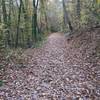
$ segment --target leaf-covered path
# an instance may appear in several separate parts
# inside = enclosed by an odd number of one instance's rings
[[[91,53],[93,48],[88,48],[86,44],[82,44],[81,48],[74,47],[71,45],[74,40],[70,42],[70,40],[66,40],[66,38],[63,34],[57,33],[53,33],[55,34],[50,35],[42,48],[38,48],[34,50],[30,49],[25,52],[25,54],[29,56],[29,59],[27,67],[22,69],[16,68],[14,69],[8,68],[6,72],[7,75],[5,75],[6,84],[0,88],[0,95],[1,99],[0,100],[100,100],[100,64],[99,60],[97,65],[93,59],[91,60],[90,55],[86,55],[90,53]],[[90,44],[92,45],[94,42]],[[83,49],[86,48],[86,50]]]

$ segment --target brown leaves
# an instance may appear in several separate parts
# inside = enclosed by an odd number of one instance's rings
[[[33,100],[31,99],[40,100],[77,100],[75,99],[82,100],[99,100],[100,93],[99,84],[99,77],[100,71],[99,62],[100,62],[96,57],[95,52],[92,56],[92,52],[94,52],[95,39],[93,39],[92,44],[90,43],[92,39],[92,38],[88,41],[90,35],[84,39],[84,37],[79,36],[78,38],[78,42],[74,41],[77,41],[77,38],[73,38],[71,39],[73,40],[68,43],[65,38],[64,36],[59,33],[55,33],[50,36],[47,40],[45,45],[41,48],[29,49],[27,50],[21,55],[12,56],[12,60],[14,63],[12,66],[12,69],[6,69],[6,73],[5,78],[6,79],[8,83],[5,84],[6,89],[5,87],[2,91],[4,92],[1,92],[3,97],[7,99],[9,98],[14,100],[17,99],[19,100],[19,98],[27,100]],[[13,66],[18,66],[18,64],[23,66],[25,63],[25,68],[14,68]],[[74,47],[73,45],[73,41],[78,44],[79,48]],[[79,42],[82,38],[82,42],[80,44]],[[8,65],[11,66],[11,65],[12,64]],[[4,95],[7,94],[9,95]]]

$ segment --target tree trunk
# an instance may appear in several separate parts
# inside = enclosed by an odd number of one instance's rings
[[[33,0],[33,9],[32,22],[32,40],[36,42],[37,40],[37,10],[38,4],[38,0],[37,1],[36,3],[36,0]]]
[[[18,46],[18,42],[19,38],[18,40],[19,34],[19,29],[20,21],[21,13],[21,9],[22,5],[21,0],[20,0],[20,4],[19,8],[18,17],[17,28],[16,39],[15,44],[15,48],[19,47]]]
[[[80,20],[80,14],[81,16],[80,11],[81,11],[80,4],[80,0],[77,0],[77,15]]]
[[[7,14],[6,9],[5,0],[2,0],[2,7],[3,15],[3,19],[5,26],[7,23]]]
[[[48,19],[47,19],[47,13],[46,12],[47,11],[47,0],[42,0],[40,1],[40,9],[42,10],[40,12],[41,12],[41,15],[40,15],[40,22],[42,22],[40,23],[40,30],[43,27],[43,24],[42,23],[45,23],[44,27],[46,29],[42,30],[41,32],[45,31],[48,32],[49,28],[48,28]],[[43,19],[45,19],[43,20]],[[44,22],[43,22],[44,21]]]
[[[67,27],[67,23],[71,32],[72,30],[73,32],[73,26],[72,28],[71,22],[68,16],[68,13],[66,9],[65,0],[62,1],[63,5],[63,9],[64,17],[64,23],[66,29]]]
[[[5,0],[2,0],[2,5],[3,17],[3,22],[5,26],[6,31],[5,32],[5,47],[9,46],[8,45],[9,35],[8,24],[7,17],[7,13],[6,9]]]

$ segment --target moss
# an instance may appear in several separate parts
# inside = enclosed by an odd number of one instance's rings
[[[0,87],[3,86],[3,82],[4,84],[3,80],[0,80]]]

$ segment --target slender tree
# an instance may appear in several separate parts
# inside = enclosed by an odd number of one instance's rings
[[[32,21],[32,40],[36,42],[37,40],[37,14],[38,2],[40,1],[36,0],[33,0],[33,8]]]
[[[16,39],[15,46],[17,49],[18,45],[19,35],[19,29],[21,17],[21,10],[22,4],[22,0],[20,0],[20,4],[18,13],[18,17],[17,28]]]
[[[80,0],[77,0],[77,15],[80,20],[80,16],[81,14],[80,13],[81,9],[80,4]]]
[[[67,27],[67,23],[71,32],[72,30],[73,32],[73,26],[72,28],[71,22],[69,18],[68,13],[66,9],[65,0],[62,0],[63,7],[64,19],[64,23],[66,29]]]
[[[48,32],[49,28],[48,29],[48,24],[47,11],[47,0],[41,0],[40,3],[40,14],[41,12],[40,17],[40,28],[41,32],[45,31]],[[42,28],[44,23],[46,24],[44,26],[45,28],[43,31]]]
[[[3,22],[5,26],[5,46],[7,47],[8,46],[9,34],[8,25],[8,21],[7,16],[8,18],[7,13],[6,7],[5,0],[2,0],[2,5],[3,17]]]

